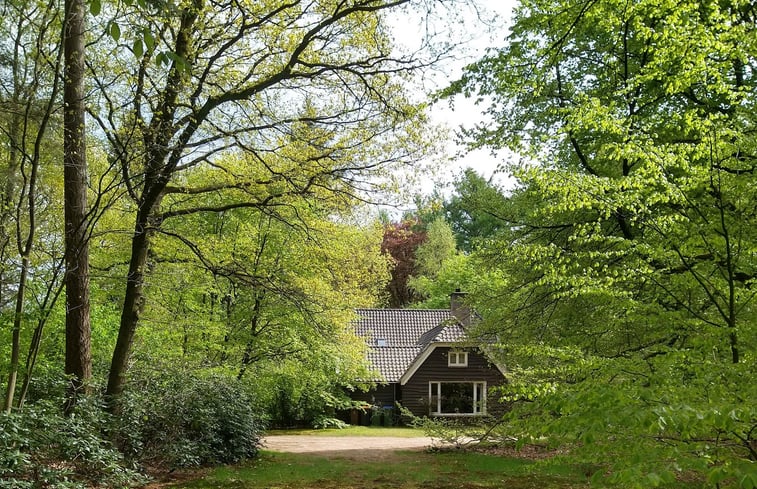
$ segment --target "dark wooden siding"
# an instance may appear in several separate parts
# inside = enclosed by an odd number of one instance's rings
[[[351,392],[350,397],[354,400],[363,401],[373,406],[384,407],[386,406],[393,407],[395,403],[395,390],[399,385],[395,383],[389,383],[391,384],[378,385],[373,389],[366,392],[359,391]]]
[[[482,381],[486,382],[487,389],[505,382],[503,375],[481,352],[474,348],[467,348],[468,354],[468,367],[448,367],[448,353],[451,347],[437,347],[402,388],[402,405],[407,408],[417,416],[429,416],[428,398],[429,392],[429,382],[460,381]],[[490,392],[487,396],[487,413],[495,414],[500,410],[494,396]]]
[[[394,408],[395,404],[398,399],[400,388],[399,383],[392,383],[388,384],[378,385],[374,388],[366,392],[360,391],[353,391],[348,393],[351,399],[358,401],[362,401],[367,405],[365,409],[355,409],[338,412],[338,418],[350,424],[357,425],[368,425],[372,424],[374,415],[376,415],[377,409],[380,415],[384,408]],[[383,417],[380,424],[384,424]]]

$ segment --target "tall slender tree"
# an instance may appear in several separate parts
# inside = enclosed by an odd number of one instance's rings
[[[30,5],[25,2],[5,2],[2,7],[2,36],[9,41],[2,49],[3,75],[0,108],[5,116],[0,124],[0,132],[5,138],[3,157],[8,160],[1,173],[3,183],[0,202],[0,293],[3,297],[0,302],[4,307],[12,298],[15,302],[12,315],[9,372],[4,411],[9,412],[13,405],[19,373],[26,374],[17,405],[22,406],[32,367],[28,361],[25,372],[20,365],[22,336],[31,318],[38,319],[30,350],[38,346],[37,338],[46,321],[60,283],[58,278],[62,263],[54,258],[39,260],[56,241],[54,227],[50,227],[51,218],[51,198],[42,176],[44,166],[54,160],[57,146],[50,142],[59,100],[59,80],[56,73],[61,61],[60,38],[60,12],[51,4]],[[41,228],[45,236],[39,238]]]
[[[65,410],[70,411],[75,406],[77,398],[91,377],[91,340],[89,282],[89,226],[87,197],[88,181],[86,151],[85,106],[85,48],[86,5],[84,0],[66,0],[63,36],[64,58],[64,171],[65,238],[66,336],[65,372],[72,377]]]

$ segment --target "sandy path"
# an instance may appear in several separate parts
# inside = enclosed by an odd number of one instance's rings
[[[268,450],[282,452],[320,454],[334,456],[340,456],[348,458],[372,458],[383,455],[389,455],[396,450],[422,450],[432,445],[432,439],[427,437],[378,437],[356,436],[318,436],[296,435],[275,435],[266,437],[263,441],[263,448]]]
[[[283,435],[272,435],[264,438],[262,448],[268,450],[279,452],[306,453],[320,456],[362,461],[375,460],[391,460],[396,451],[405,450],[410,451],[414,450],[419,451],[432,446],[432,439],[427,437],[413,437],[333,436]],[[206,469],[194,469],[157,476],[164,479],[147,484],[141,489],[164,489],[178,482],[198,479]]]

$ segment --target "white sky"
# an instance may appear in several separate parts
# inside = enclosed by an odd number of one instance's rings
[[[506,37],[512,10],[517,0],[471,0],[472,5],[466,9],[438,12],[439,18],[430,20],[430,26],[422,26],[417,19],[399,18],[395,27],[395,37],[398,42],[410,46],[414,46],[421,42],[423,28],[435,29],[441,38],[455,43],[465,40],[462,45],[455,49],[456,60],[427,75],[421,82],[425,91],[442,88],[460,76],[465,65],[480,58],[484,54],[487,47],[501,47]],[[503,186],[508,186],[509,177],[503,172],[497,172],[498,166],[511,160],[510,156],[506,154],[492,155],[489,150],[479,150],[460,156],[455,156],[464,149],[451,140],[447,150],[450,160],[445,165],[436,179],[445,182],[449,182],[466,167],[472,167],[486,178],[493,177],[493,181]],[[460,125],[471,126],[483,120],[482,109],[463,97],[456,97],[453,110],[444,101],[431,108],[432,122],[444,124],[454,129]],[[430,180],[423,183],[422,189],[424,193],[429,193],[433,188],[433,184]]]

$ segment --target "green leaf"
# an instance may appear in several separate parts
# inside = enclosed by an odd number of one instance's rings
[[[133,48],[133,52],[136,57],[142,57],[144,53],[144,47],[141,39],[137,39],[134,41]]]
[[[654,472],[649,472],[646,477],[648,481],[652,487],[656,487],[658,486],[662,483],[662,479],[660,475]]]
[[[100,15],[99,14],[101,10],[101,1],[99,0],[90,0],[90,13],[94,16]]]
[[[112,38],[117,42],[120,40],[121,33],[120,26],[115,22],[111,22],[109,29],[109,33]]]
[[[708,483],[714,485],[718,484],[724,480],[729,476],[729,472],[726,468],[722,467],[717,467],[712,469],[708,475],[707,479]]]
[[[189,70],[189,65],[184,58],[172,52],[165,52],[166,56],[175,63],[176,67],[179,71],[188,72]]]
[[[741,479],[739,484],[741,489],[752,489],[757,488],[757,473],[746,473]]]
[[[168,58],[164,52],[159,52],[155,57],[155,65],[158,67],[168,64]]]
[[[155,44],[155,40],[152,34],[148,29],[144,29],[143,31],[143,35],[144,41],[148,51],[152,51],[154,48]]]

